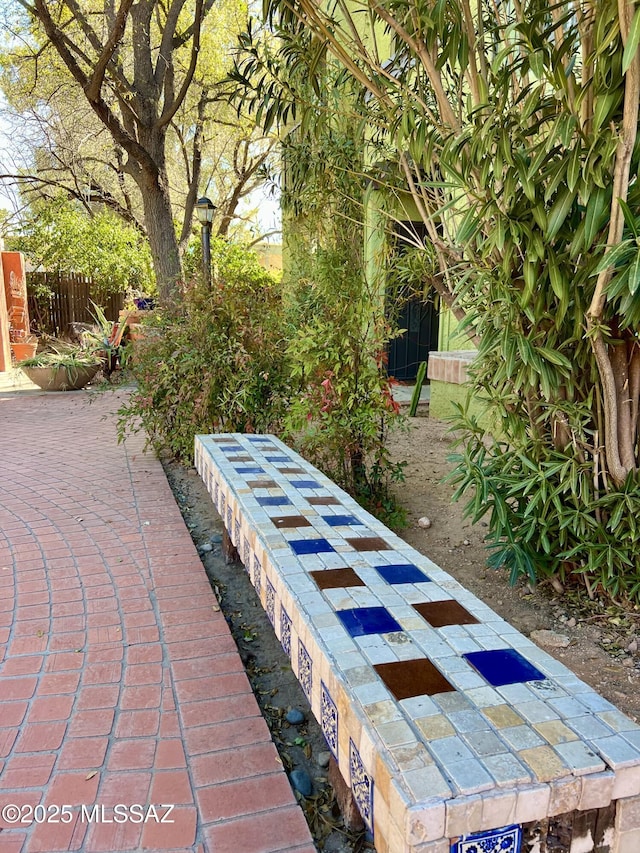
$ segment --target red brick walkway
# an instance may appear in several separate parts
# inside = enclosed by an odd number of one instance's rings
[[[74,851],[194,850],[215,853],[257,853],[261,851],[315,851],[309,832],[253,696],[240,659],[158,461],[150,454],[143,455],[141,437],[117,446],[114,417],[107,415],[118,407],[118,397],[107,393],[89,405],[85,392],[0,398],[0,808],[13,804],[0,822],[0,853]],[[175,806],[169,815],[163,803]]]

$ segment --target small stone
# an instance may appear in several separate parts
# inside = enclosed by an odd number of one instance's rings
[[[567,648],[570,644],[570,638],[566,636],[550,630],[540,630],[531,632],[530,637],[533,641],[545,646],[552,648]]]
[[[463,545],[465,546],[469,546],[471,544],[470,540],[465,538],[463,541]]]
[[[214,534],[210,536],[210,542],[213,544],[221,544],[223,540],[223,538],[221,534]]]
[[[328,767],[331,757],[331,753],[328,751],[319,752],[316,758],[316,762],[319,767],[324,769]]]
[[[567,622],[567,627],[572,628],[576,627],[577,621],[575,617],[571,617]]]
[[[290,773],[290,780],[294,788],[304,797],[308,797],[312,794],[313,786],[311,778],[307,772],[300,769],[296,769]]]
[[[626,650],[630,653],[636,653],[638,650],[638,642],[636,638],[634,638],[628,645]]]
[[[304,714],[300,710],[296,709],[290,709],[285,716],[287,722],[292,725],[298,725],[302,723],[305,719]]]
[[[212,551],[213,549],[213,545],[209,543],[205,543],[205,544],[201,546],[199,550],[200,550],[201,553],[207,553]]]
[[[630,668],[634,666],[634,662],[632,658],[628,657],[630,658],[625,658],[622,662],[622,666],[628,668]]]
[[[424,516],[419,519],[417,523],[420,528],[424,529],[428,529],[431,527],[432,523],[430,519],[428,517]]]

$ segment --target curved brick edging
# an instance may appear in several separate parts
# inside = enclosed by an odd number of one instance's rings
[[[113,417],[104,417],[119,406],[119,395],[104,395],[91,403],[84,392],[1,398],[0,517],[0,805],[73,805],[72,821],[16,827],[0,822],[0,848],[3,852],[157,850],[312,853],[315,848],[247,679],[236,647],[156,457],[142,454],[143,438],[135,437],[118,447]],[[115,804],[174,803],[173,824],[110,822]],[[79,805],[104,807],[104,821],[90,824],[80,818]]]

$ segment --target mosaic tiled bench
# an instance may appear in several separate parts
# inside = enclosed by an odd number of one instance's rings
[[[640,728],[555,659],[527,639],[441,569],[386,528],[320,472],[273,436],[228,434],[196,437],[195,462],[325,735],[330,748],[380,853],[640,853]]]

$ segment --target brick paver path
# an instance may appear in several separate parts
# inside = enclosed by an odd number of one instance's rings
[[[143,440],[137,437],[117,446],[113,416],[119,397],[107,393],[89,405],[86,392],[0,398],[0,808],[14,803],[23,822],[14,823],[11,809],[0,824],[0,852],[183,850],[237,853],[284,850],[311,853],[315,848],[248,682],[236,648],[157,459],[142,452]],[[175,805],[169,816],[161,804]],[[156,814],[146,809],[148,803],[159,807]]]

